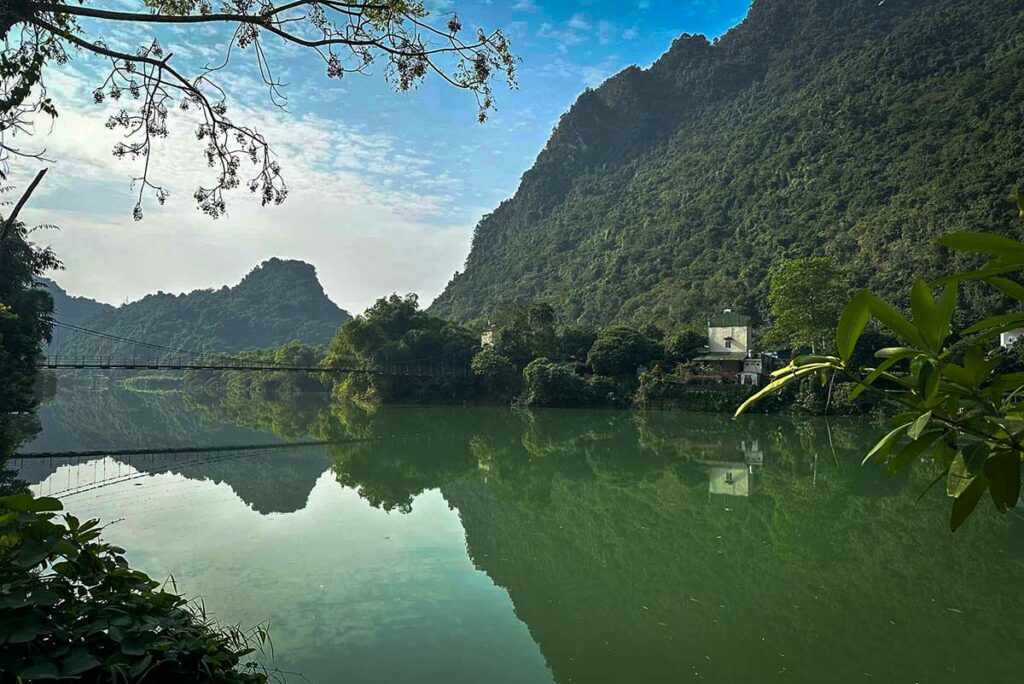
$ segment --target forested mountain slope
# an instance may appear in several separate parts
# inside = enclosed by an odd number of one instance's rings
[[[517,193],[479,223],[465,267],[432,305],[432,312],[464,321],[487,315],[503,300],[542,299],[553,305],[564,322],[655,322],[667,327],[698,321],[727,305],[765,315],[768,271],[781,260],[814,254],[832,255],[851,269],[854,281],[895,297],[916,273],[928,277],[956,264],[930,240],[956,228],[1021,234],[1011,196],[1024,174],[1024,1],[1004,0],[755,0],[746,20],[715,43],[685,34],[649,69],[629,68],[579,97],[523,179]],[[970,293],[966,300],[973,309],[999,308],[998,298]]]
[[[54,303],[53,317],[57,320],[68,324],[77,325],[88,319],[106,312],[114,311],[115,307],[89,298],[69,295],[65,290],[52,280],[47,278],[40,278],[38,282],[50,293]]]
[[[340,326],[351,318],[349,314],[335,305],[323,291],[313,266],[300,261],[281,260],[274,258],[263,263],[248,274],[234,287],[223,286],[218,290],[200,290],[180,295],[158,293],[116,308],[111,307],[79,322],[85,327],[108,334],[185,350],[228,352],[276,346],[295,340],[310,344],[328,344]],[[140,347],[136,350],[122,343],[81,334],[72,336],[61,330],[57,342],[61,354],[116,354],[134,351],[141,355],[160,353]],[[61,320],[61,309],[58,300],[57,319]]]

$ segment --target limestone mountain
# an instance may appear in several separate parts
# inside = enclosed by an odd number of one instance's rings
[[[650,69],[628,68],[595,89],[585,91],[565,115],[514,195],[479,222],[465,266],[432,305],[432,312],[463,321],[485,316],[509,299],[543,299],[554,306],[564,322],[604,323],[619,321],[673,326],[698,321],[728,305],[764,315],[770,269],[784,259],[823,253],[849,265],[855,281],[896,297],[915,273],[928,277],[961,263],[934,245],[933,238],[951,230],[988,230],[1020,235],[1012,193],[1024,177],[1020,165],[1024,144],[1024,1],[1004,0],[755,0],[745,20],[718,40],[684,34]],[[969,292],[964,299],[972,310],[998,310],[998,298]]]
[[[103,305],[92,315],[75,321],[63,320],[62,298],[56,297],[56,318],[114,336],[144,341],[178,349],[212,352],[229,352],[277,346],[296,340],[309,344],[328,344],[339,327],[352,317],[328,298],[318,280],[313,266],[304,262],[274,258],[264,262],[249,273],[236,286],[199,290],[179,295],[159,292],[116,308]],[[132,350],[130,345],[83,334],[71,335],[61,332],[60,353],[89,355],[129,353],[150,354],[157,352],[143,349]]]

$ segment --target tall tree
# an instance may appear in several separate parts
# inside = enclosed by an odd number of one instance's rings
[[[832,259],[825,257],[809,257],[785,262],[772,274],[769,298],[773,323],[764,336],[764,344],[786,346],[795,349],[809,349],[814,353],[830,350],[834,342],[834,330],[840,314],[848,299],[849,291],[847,275]]]
[[[50,248],[39,248],[30,241],[28,228],[21,222],[4,222],[5,232],[0,234],[0,413],[25,412],[33,407],[33,387],[36,375],[36,364],[41,354],[41,345],[51,334],[52,297],[35,281],[41,274],[61,266]]]
[[[335,80],[382,63],[386,78],[401,92],[417,86],[431,72],[450,85],[471,92],[476,98],[481,122],[493,106],[492,80],[499,73],[515,86],[516,60],[502,31],[478,29],[465,38],[461,18],[454,12],[432,18],[421,0],[225,0],[217,5],[210,0],[130,0],[114,8],[93,6],[88,0],[4,0],[0,15],[0,149],[0,163],[5,167],[12,156],[37,154],[17,145],[14,136],[31,134],[33,122],[41,116],[57,117],[57,107],[47,93],[47,74],[67,66],[74,54],[90,54],[109,61],[109,69],[93,93],[96,104],[108,99],[133,101],[108,119],[108,128],[123,130],[123,139],[114,146],[114,156],[140,160],[140,175],[134,179],[139,194],[133,215],[141,219],[143,199],[147,191],[162,203],[169,193],[149,176],[153,140],[168,136],[167,114],[176,106],[198,113],[197,137],[206,144],[206,158],[215,175],[211,183],[200,186],[193,195],[202,210],[215,218],[225,211],[224,192],[244,184],[266,204],[283,202],[288,191],[268,141],[254,126],[236,123],[228,114],[225,92],[218,83],[218,74],[237,52],[250,52],[274,105],[286,103],[285,84],[278,79],[267,49],[267,39],[303,50],[322,61],[327,77]],[[175,61],[155,34],[159,27],[179,27],[195,34],[208,25],[224,29],[221,61],[194,71],[179,63],[188,59],[187,53]],[[101,35],[137,36],[149,34],[132,49],[117,49],[103,41]],[[252,175],[242,174],[242,161],[251,162]]]

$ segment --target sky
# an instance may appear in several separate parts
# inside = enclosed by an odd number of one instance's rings
[[[429,79],[412,92],[395,93],[378,70],[328,81],[318,58],[267,39],[268,55],[288,93],[286,112],[272,105],[265,87],[256,79],[251,53],[236,51],[228,68],[216,76],[229,97],[230,115],[237,123],[255,125],[274,146],[291,192],[283,206],[262,207],[244,188],[228,194],[228,215],[213,221],[197,209],[191,193],[211,177],[187,114],[171,113],[169,137],[154,150],[151,177],[172,192],[163,206],[149,198],[142,221],[134,221],[131,179],[139,174],[139,163],[111,156],[119,135],[105,127],[111,104],[94,105],[91,94],[102,80],[103,60],[78,54],[69,65],[48,72],[49,92],[61,112],[55,122],[40,121],[32,138],[16,142],[46,150],[48,174],[22,217],[31,224],[54,224],[59,228],[35,231],[35,241],[53,246],[66,268],[53,276],[68,292],[117,305],[157,291],[177,293],[236,284],[251,268],[272,257],[300,259],[313,264],[328,295],[341,307],[357,314],[384,294],[416,292],[427,305],[464,264],[476,222],[514,192],[560,118],[580,93],[632,64],[648,67],[682,32],[719,36],[744,18],[750,0],[428,0],[427,6],[443,25],[447,12],[457,11],[465,30],[503,28],[521,60],[517,90],[496,83],[496,108],[487,123],[477,124],[474,96]],[[184,72],[216,59],[227,38],[221,30],[207,27],[166,30],[159,36]],[[108,27],[95,32],[114,48],[134,49],[143,36]],[[12,184],[23,188],[38,167],[34,161],[12,163]],[[139,11],[141,0],[97,0],[92,6]]]

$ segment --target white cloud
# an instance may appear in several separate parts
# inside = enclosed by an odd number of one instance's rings
[[[512,10],[518,12],[535,12],[539,9],[533,0],[519,0],[512,6]]]
[[[129,178],[139,173],[139,165],[110,155],[119,133],[105,129],[105,107],[83,107],[94,80],[81,70],[51,74],[49,87],[61,113],[45,143],[50,157],[57,160],[24,215],[30,223],[55,223],[61,231],[36,234],[36,239],[53,245],[68,269],[55,278],[71,292],[118,304],[154,291],[180,292],[234,282],[261,261],[273,256],[302,259],[314,264],[329,295],[344,308],[359,312],[377,297],[390,292],[418,291],[428,303],[462,264],[480,208],[464,206],[462,181],[438,169],[412,146],[390,135],[367,131],[310,114],[297,116],[269,107],[235,106],[231,112],[236,122],[255,123],[277,151],[291,194],[280,207],[264,207],[244,189],[228,193],[228,216],[214,221],[199,213],[191,196],[196,187],[213,179],[186,113],[171,112],[169,138],[157,146],[151,162],[153,181],[168,188],[173,195],[164,207],[147,197],[143,221],[132,221],[133,195],[128,191]],[[36,170],[26,163],[15,170],[13,181],[21,187]]]
[[[569,28],[582,31],[587,31],[591,30],[592,26],[591,22],[583,14],[577,13],[572,16],[567,23]]]

